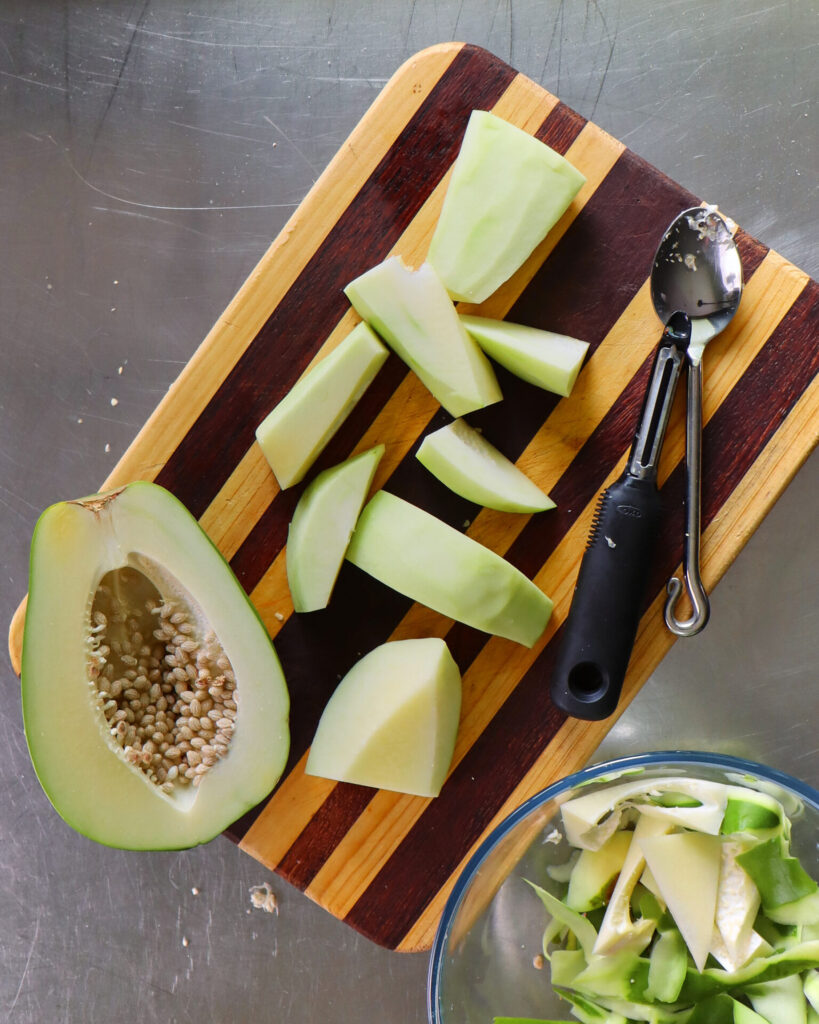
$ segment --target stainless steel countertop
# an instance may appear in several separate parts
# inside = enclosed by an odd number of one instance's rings
[[[686,4],[640,0],[485,2],[481,0],[333,0],[67,3],[0,0],[0,307],[3,313],[0,395],[0,549],[3,553],[2,621],[6,623],[26,588],[28,545],[37,514],[49,503],[95,490],[299,201],[399,63],[433,42],[462,38],[494,51],[816,277],[819,273],[817,242],[817,4],[815,0],[692,0]],[[98,847],[69,830],[49,807],[30,766],[22,731],[18,683],[6,662],[2,668],[0,822],[0,1021],[27,1024],[103,1022],[359,1021],[424,1022],[426,956],[390,954],[362,939],[222,839],[183,854],[132,854]],[[767,762],[819,786],[817,659],[819,608],[818,474],[814,454],[715,592],[711,624],[698,639],[679,641],[594,757],[679,746],[727,751]],[[250,910],[248,887],[268,879],[279,897],[279,916]]]

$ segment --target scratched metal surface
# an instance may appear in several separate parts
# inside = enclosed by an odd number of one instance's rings
[[[443,0],[335,0],[161,2],[89,4],[0,0],[0,307],[3,311],[0,386],[0,619],[5,623],[26,587],[27,546],[36,515],[48,503],[94,490],[303,195],[400,61],[436,40],[466,39],[495,51],[692,190],[717,202],[755,235],[816,276],[817,3],[711,0],[678,3]],[[386,954],[274,879],[279,916],[249,910],[248,889],[266,874],[224,839],[184,854],[137,855],[99,848],[68,830],[50,809],[32,773],[22,734],[17,681],[5,663],[0,676],[0,1021],[29,1024],[137,1019],[142,1023],[246,1020],[423,1022],[426,957]],[[819,463],[814,455],[720,585],[707,633],[676,646],[603,745],[605,756],[675,745],[719,749],[757,757],[819,785],[816,731],[819,544],[815,530]]]

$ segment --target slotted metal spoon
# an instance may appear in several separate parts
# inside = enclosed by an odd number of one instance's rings
[[[666,325],[674,313],[686,313],[691,323],[691,336],[686,355],[688,369],[686,429],[686,524],[683,557],[683,582],[675,576],[668,580],[664,616],[667,627],[677,636],[692,636],[704,629],[710,614],[710,603],[700,575],[701,512],[702,384],[702,362],[705,345],[727,326],[738,308],[743,288],[740,256],[733,237],[725,221],[713,207],[697,207],[685,211],[670,225],[658,248],[651,275],[652,302],[661,321]],[[678,618],[677,606],[684,587],[693,610],[687,618]]]

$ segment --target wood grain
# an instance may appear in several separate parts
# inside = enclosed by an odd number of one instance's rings
[[[684,439],[683,402],[678,399],[666,437],[660,475],[666,512],[635,646],[617,715],[599,724],[566,719],[548,700],[548,679],[598,494],[623,468],[660,326],[651,306],[648,277],[657,241],[675,214],[699,200],[490,53],[468,45],[448,44],[421,52],[400,68],[262,259],[112,474],[108,487],[139,477],[165,484],[183,500],[226,556],[276,642],[292,696],[292,750],[284,777],[267,801],[234,823],[228,834],[245,850],[365,935],[401,951],[427,948],[455,878],[488,830],[535,791],[583,764],[673,643],[661,617],[665,581],[681,558]],[[561,400],[498,370],[505,400],[468,418],[555,499],[557,509],[529,517],[481,509],[447,491],[413,457],[424,435],[450,419],[412,373],[392,355],[301,486],[281,492],[253,438],[256,425],[300,375],[342,341],[358,320],[341,291],[349,280],[392,252],[416,266],[425,258],[469,112],[476,107],[491,109],[567,156],[588,178],[569,210],[520,270],[483,304],[460,309],[561,331],[590,342],[589,354],[570,398]],[[714,586],[817,441],[819,430],[819,357],[814,339],[819,316],[819,285],[741,230],[737,233],[746,283],[738,315],[706,351],[704,397],[703,574],[709,590]],[[513,562],[553,598],[556,608],[542,639],[530,650],[463,626],[388,590],[346,563],[327,611],[295,615],[287,586],[285,544],[289,520],[302,489],[320,470],[381,441],[387,448],[374,483],[420,505]],[[444,636],[463,674],[463,712],[451,771],[439,798],[428,800],[305,776],[303,766],[318,719],[338,680],[364,652],[382,641],[413,636]],[[18,671],[24,604],[11,624],[10,649]]]

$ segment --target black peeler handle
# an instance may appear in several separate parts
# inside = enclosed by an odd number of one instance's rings
[[[555,704],[574,717],[597,720],[608,717],[616,708],[638,625],[642,598],[645,588],[660,518],[660,495],[653,481],[641,480],[625,475],[603,492],[599,502],[587,548],[582,561],[570,612],[564,627],[556,663],[552,674],[551,695]]]
[[[601,495],[580,569],[570,611],[563,629],[551,681],[551,700],[564,711],[577,718],[596,720],[608,717],[616,709],[635,637],[661,515],[661,499],[656,484],[660,450],[690,336],[690,319],[676,312],[670,319],[657,349],[642,410],[624,474]]]

